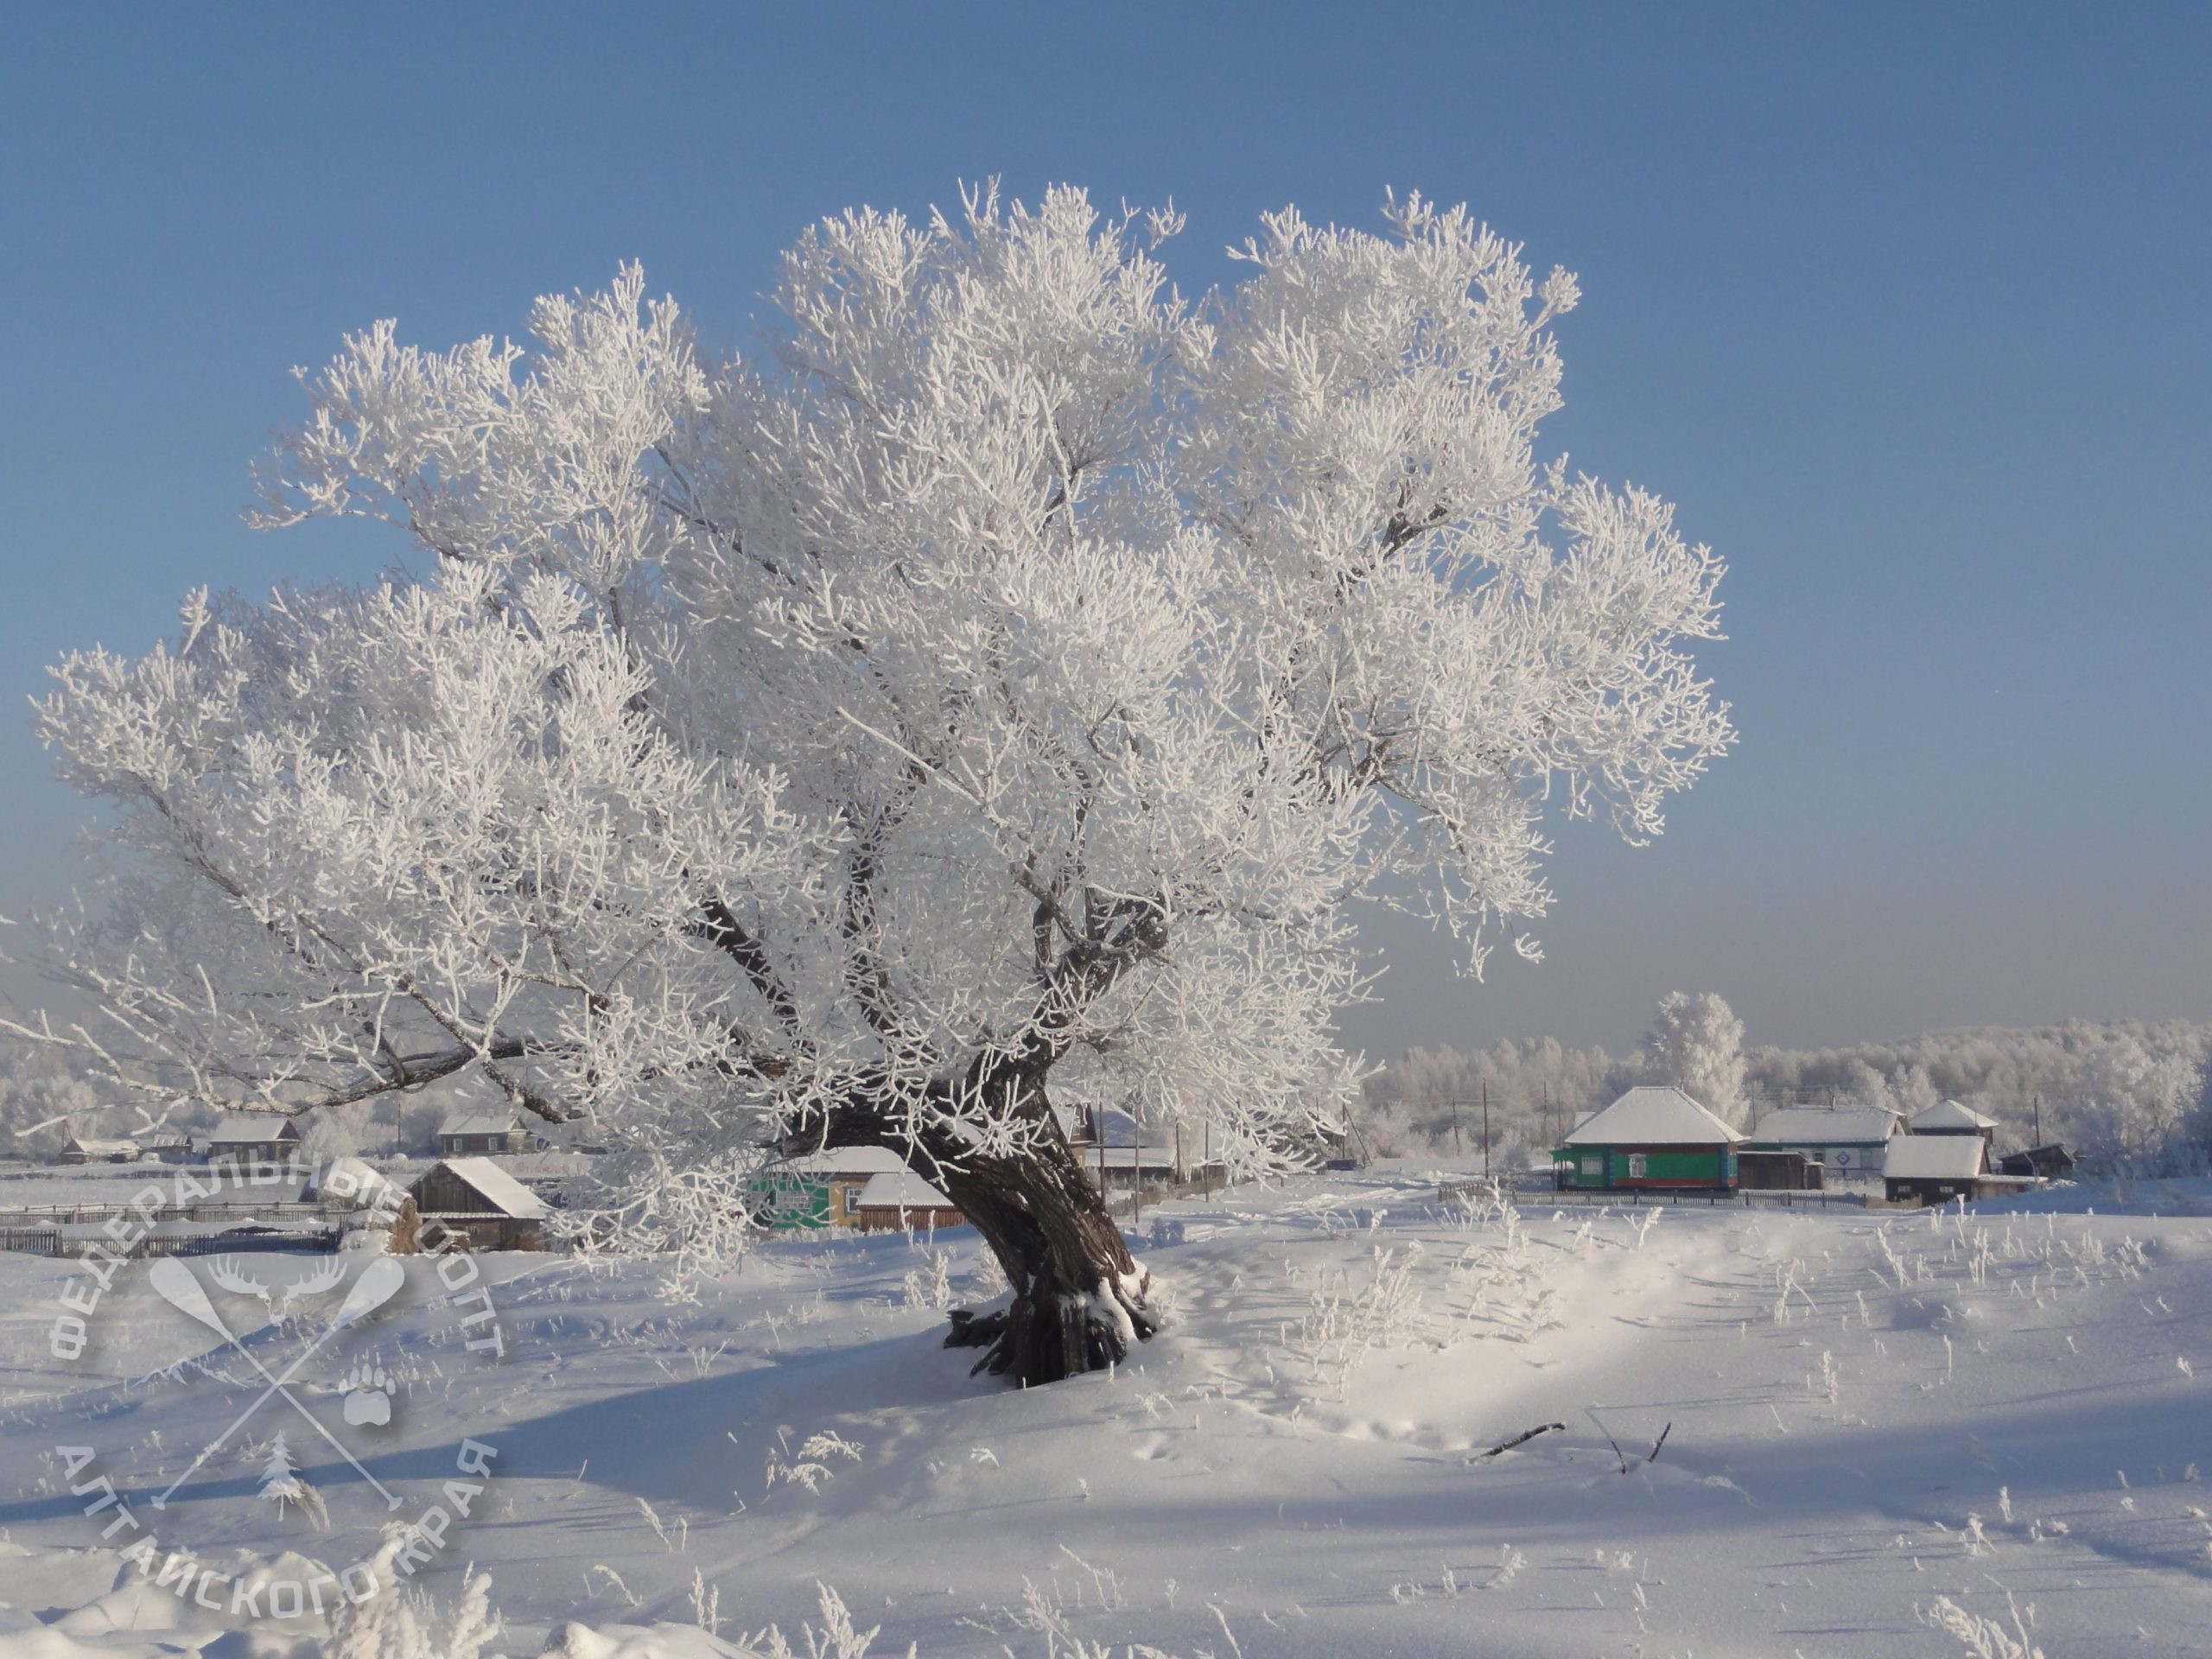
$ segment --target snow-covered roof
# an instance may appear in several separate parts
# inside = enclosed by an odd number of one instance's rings
[[[454,1116],[441,1124],[438,1133],[441,1136],[474,1135],[508,1135],[518,1127],[518,1120],[512,1114],[473,1114]]]
[[[917,1211],[954,1208],[951,1200],[920,1176],[904,1170],[872,1175],[854,1203],[859,1208],[900,1208]]]
[[[1755,1146],[1820,1146],[1879,1142],[1893,1135],[1898,1128],[1898,1115],[1886,1108],[1862,1107],[1844,1109],[1801,1108],[1777,1109],[1758,1121],[1749,1140]]]
[[[1582,1120],[1565,1137],[1567,1145],[1653,1145],[1680,1144],[1706,1146],[1741,1141],[1745,1137],[1678,1087],[1646,1085],[1630,1089],[1612,1104]]]
[[[137,1153],[141,1147],[137,1141],[126,1138],[99,1138],[79,1135],[72,1132],[67,1141],[88,1155],[106,1156]]]
[[[292,1117],[280,1114],[226,1113],[209,1138],[210,1146],[265,1143],[277,1139],[289,1129],[296,1135],[297,1128]]]
[[[1947,1099],[1915,1115],[1910,1121],[1910,1128],[1914,1134],[1946,1130],[1982,1130],[1998,1128],[1998,1120],[1978,1112],[1953,1099]]]
[[[439,1166],[452,1172],[504,1215],[518,1219],[541,1218],[549,1212],[545,1202],[486,1156],[465,1156],[443,1160]]]
[[[1886,1179],[1938,1179],[1972,1178],[1984,1173],[1986,1147],[1979,1135],[1905,1135],[1888,1141],[1882,1171]]]
[[[348,1203],[356,1208],[380,1208],[385,1190],[392,1184],[375,1168],[359,1158],[349,1155],[338,1158],[316,1179],[310,1181],[308,1190],[323,1201]],[[342,1199],[334,1187],[350,1189]]]

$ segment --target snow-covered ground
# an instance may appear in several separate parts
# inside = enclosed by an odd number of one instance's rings
[[[717,1612],[725,1643],[777,1623],[801,1653],[823,1583],[837,1591],[877,1656],[1072,1655],[1141,1643],[1174,1656],[1850,1656],[1968,1654],[1964,1620],[1993,1617],[2050,1656],[2212,1652],[2212,1201],[2166,1192],[2161,1215],[1708,1210],[1443,1207],[1434,1170],[1327,1175],[1167,1207],[1183,1237],[1141,1253],[1175,1292],[1177,1323],[1119,1373],[1020,1394],[966,1375],[971,1354],[941,1348],[942,1302],[983,1289],[973,1234],[774,1244],[723,1281],[684,1291],[645,1264],[592,1271],[563,1257],[487,1256],[506,1354],[486,1363],[420,1257],[407,1294],[336,1339],[309,1407],[342,1427],[341,1383],[395,1395],[391,1423],[346,1429],[370,1473],[420,1514],[473,1441],[496,1448],[495,1478],[422,1580],[450,1609],[474,1561],[505,1626],[484,1651],[533,1655],[556,1636],[577,1659],[715,1650],[673,1630]],[[118,1278],[74,1365],[48,1351],[65,1263],[0,1255],[0,1654],[51,1659],[315,1653],[317,1621],[241,1634],[119,1564],[56,1446],[85,1446],[149,1527],[226,1570],[287,1571],[283,1550],[338,1567],[372,1548],[385,1510],[367,1484],[290,1413],[259,1414],[158,1514],[148,1503],[261,1389],[249,1366],[150,1290],[143,1262]],[[293,1462],[327,1508],[328,1526],[257,1496],[283,1416]],[[278,1371],[325,1315],[245,1338]],[[257,1257],[245,1266],[275,1294],[311,1258]],[[258,1301],[221,1291],[217,1306],[238,1330]],[[1565,1427],[1489,1459],[1488,1446],[1554,1421]]]

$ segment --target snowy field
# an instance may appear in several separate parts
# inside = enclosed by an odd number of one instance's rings
[[[1709,1210],[1445,1209],[1432,1170],[1325,1176],[1167,1207],[1183,1236],[1141,1252],[1174,1291],[1177,1323],[1122,1371],[1022,1394],[966,1376],[969,1355],[942,1349],[943,1306],[984,1289],[972,1233],[772,1246],[725,1281],[680,1292],[647,1267],[589,1271],[560,1257],[488,1256],[505,1358],[467,1351],[467,1308],[413,1258],[408,1290],[332,1342],[306,1402],[333,1426],[353,1422],[355,1395],[391,1395],[391,1422],[347,1431],[366,1472],[420,1516],[474,1444],[495,1449],[486,1488],[416,1580],[462,1629],[417,1650],[468,1659],[467,1564],[504,1623],[484,1654],[702,1654],[737,1650],[772,1623],[802,1655],[830,1586],[875,1656],[1273,1655],[1738,1656],[2008,1655],[2007,1640],[2060,1656],[2212,1652],[2212,1202],[2203,1190],[2160,1192],[2159,1215]],[[118,1277],[73,1366],[48,1351],[64,1264],[4,1255],[0,1274],[0,1654],[32,1659],[402,1654],[393,1624],[356,1626],[348,1649],[314,1617],[244,1630],[146,1581],[99,1538],[121,1506],[86,1516],[104,1472],[162,1545],[248,1577],[355,1560],[374,1548],[385,1509],[370,1485],[289,1412],[258,1414],[158,1513],[149,1502],[261,1389],[249,1364],[150,1290],[143,1262]],[[283,1417],[308,1503],[265,1501],[271,1436]],[[275,1371],[321,1326],[306,1316],[244,1338]],[[273,1294],[314,1259],[264,1256],[249,1266]],[[243,1332],[256,1298],[222,1291],[223,1317]],[[1565,1425],[1493,1458],[1485,1449],[1546,1423]],[[73,1475],[58,1446],[96,1448]]]

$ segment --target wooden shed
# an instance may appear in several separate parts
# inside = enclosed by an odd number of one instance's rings
[[[1998,1165],[2000,1172],[2008,1175],[2031,1176],[2047,1179],[2059,1179],[2069,1177],[2077,1162],[2062,1144],[2051,1143],[2004,1155]]]
[[[1932,1135],[1914,1134],[1897,1138],[1887,1147],[1884,1167],[1885,1196],[1891,1203],[1942,1205],[1961,1198],[1969,1201],[2014,1192],[2033,1184],[2032,1178],[1999,1174],[1991,1171],[1987,1141],[1970,1130]]]
[[[126,1138],[96,1138],[72,1130],[66,1135],[57,1157],[57,1162],[72,1165],[136,1162],[141,1158],[143,1150],[136,1141]]]
[[[435,1249],[441,1241],[440,1229],[465,1236],[474,1249],[509,1250],[543,1250],[548,1248],[543,1224],[550,1206],[486,1157],[461,1157],[442,1160],[408,1189],[418,1215],[423,1246]]]
[[[1737,1147],[1745,1137],[1678,1087],[1640,1085],[1576,1125],[1554,1153],[1555,1179],[1560,1189],[1647,1190],[1733,1190],[1738,1183]]]
[[[1821,1191],[1824,1186],[1824,1166],[1809,1153],[1794,1150],[1756,1149],[1746,1143],[1737,1148],[1738,1183],[1739,1189],[1756,1191]]]

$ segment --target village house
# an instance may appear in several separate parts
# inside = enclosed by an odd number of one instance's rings
[[[1209,1173],[1218,1179],[1224,1171],[1221,1160],[1211,1155],[1212,1142],[1208,1133],[1146,1127],[1121,1109],[1077,1105],[1056,1108],[1070,1144],[1087,1173],[1107,1191],[1194,1181]]]
[[[857,1211],[862,1191],[878,1176],[906,1173],[907,1166],[897,1152],[885,1147],[859,1147],[815,1150],[785,1158],[766,1166],[748,1184],[748,1201],[757,1223],[778,1231],[858,1226]]]
[[[208,1160],[226,1158],[242,1162],[282,1163],[289,1160],[298,1150],[302,1137],[296,1120],[281,1114],[232,1113],[226,1113],[202,1145]]]
[[[1957,1136],[1979,1135],[1986,1146],[1992,1142],[1999,1121],[1952,1099],[1947,1099],[1913,1116],[1909,1122],[1909,1133],[1917,1136]]]
[[[849,1224],[859,1230],[933,1230],[963,1225],[966,1218],[944,1194],[918,1174],[904,1168],[872,1176],[851,1201],[848,1209]]]
[[[409,1188],[425,1246],[436,1247],[440,1229],[465,1236],[474,1249],[543,1250],[548,1248],[543,1223],[550,1206],[485,1156],[444,1159]]]
[[[1560,1189],[1732,1191],[1738,1184],[1737,1147],[1745,1137],[1678,1087],[1646,1085],[1630,1089],[1612,1104],[1585,1118],[1572,1129],[1554,1154],[1556,1182]]]
[[[1885,1197],[1893,1204],[1940,1205],[1961,1198],[1969,1201],[2014,1192],[2033,1184],[2032,1179],[1992,1173],[1987,1142],[1980,1134],[1970,1131],[1901,1135],[1889,1143],[1884,1163]]]
[[[442,1124],[437,1134],[437,1147],[441,1157],[485,1155],[524,1152],[533,1145],[518,1116],[512,1113],[457,1115]]]
[[[1840,1108],[1785,1108],[1771,1111],[1758,1121],[1739,1148],[1739,1157],[1757,1152],[1797,1152],[1821,1167],[1828,1179],[1879,1179],[1886,1143],[1904,1130],[1900,1114],[1885,1108],[1853,1106]]]

